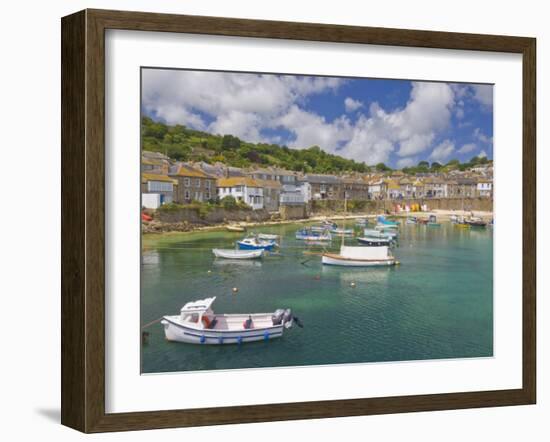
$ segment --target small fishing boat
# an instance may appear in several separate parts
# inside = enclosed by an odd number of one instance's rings
[[[338,227],[330,230],[330,233],[340,236],[346,236],[350,237],[353,236],[353,229],[338,228]]]
[[[377,220],[378,224],[389,226],[399,226],[400,223],[396,221],[392,221],[387,219],[383,216],[382,217],[381,215],[377,217]]]
[[[255,237],[248,237],[236,242],[239,249],[244,250],[257,250],[261,249],[270,251],[274,249],[278,244],[274,241],[264,240],[260,240]]]
[[[464,219],[462,219],[453,224],[459,228],[470,228],[470,225],[467,223],[466,223]]]
[[[337,228],[337,224],[329,221],[324,221],[319,224],[312,225],[310,228],[312,231],[321,232],[322,232],[336,228]]]
[[[326,253],[322,254],[322,264],[327,265],[331,265],[353,267],[389,266],[395,265],[397,262],[393,256],[388,246],[370,247],[364,247],[360,246],[356,247],[342,245],[339,253]]]
[[[383,231],[375,229],[364,229],[363,234],[365,235],[364,236],[380,238],[395,239],[396,239],[398,234],[397,231],[393,230],[387,230]]]
[[[277,240],[279,237],[279,235],[273,234],[260,233],[257,235],[258,239],[265,240]]]
[[[324,232],[329,230],[331,229],[323,225],[312,225],[310,228],[311,231],[316,232]]]
[[[473,216],[471,217],[466,219],[463,221],[471,227],[479,227],[483,228],[487,226],[487,222],[486,222],[481,218]]]
[[[374,228],[377,230],[386,232],[391,231],[395,231],[399,228],[398,227],[397,225],[393,225],[377,224]]]
[[[246,230],[247,229],[243,226],[235,225],[228,225],[227,227],[226,225],[226,230],[232,232],[245,232]]]
[[[369,246],[376,246],[374,247],[383,246],[390,246],[392,242],[389,238],[364,237],[358,237],[357,240],[360,243]]]
[[[327,265],[351,267],[359,267],[386,266],[395,265],[396,261],[391,252],[388,246],[365,247],[361,246],[345,246],[345,239],[343,234],[341,237],[341,245],[339,253],[322,253],[322,264]]]
[[[437,227],[441,226],[441,224],[437,222],[437,219],[435,215],[430,215],[426,226]]]
[[[418,223],[418,219],[415,217],[408,217],[406,220],[406,224],[411,224],[416,225]]]
[[[212,305],[217,297],[213,297],[186,303],[181,309],[179,315],[169,316],[164,316],[161,322],[163,326],[166,339],[172,341],[196,344],[210,344],[214,345],[231,344],[239,344],[261,340],[268,341],[274,338],[282,337],[284,330],[290,328],[294,324],[301,326],[299,319],[293,315],[290,309],[278,309],[271,313],[218,314],[213,313]]]
[[[218,258],[231,259],[252,259],[261,258],[264,252],[264,249],[252,250],[246,250],[224,249],[212,249],[213,254]]]
[[[297,240],[314,241],[332,241],[332,235],[327,231],[322,232],[314,231],[310,229],[302,229],[296,232],[295,237]]]

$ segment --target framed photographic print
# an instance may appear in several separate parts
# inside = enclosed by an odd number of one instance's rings
[[[531,38],[95,10],[85,10],[62,19],[62,423],[85,432],[96,432],[529,404],[536,399],[535,298],[536,267],[535,40]]]

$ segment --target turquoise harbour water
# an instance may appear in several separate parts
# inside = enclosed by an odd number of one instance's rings
[[[143,238],[141,297],[141,323],[146,324],[164,315],[175,315],[186,302],[216,295],[214,311],[221,313],[271,312],[278,308],[291,308],[304,324],[304,328],[295,327],[285,331],[283,338],[240,345],[204,346],[165,341],[162,324],[157,323],[145,329],[151,334],[142,346],[142,373],[375,362],[478,357],[493,356],[493,241],[491,229],[462,229],[443,222],[440,228],[401,224],[399,244],[392,252],[402,264],[396,267],[354,269],[321,265],[320,256],[304,255],[304,250],[321,251],[319,247],[309,247],[293,238],[295,233],[303,224],[262,227],[254,231],[283,235],[279,253],[267,256],[260,261],[229,262],[214,258],[211,248],[231,248],[243,234],[222,231],[181,234],[149,235]],[[332,242],[331,250],[338,250],[340,239]],[[355,239],[345,239],[348,245],[356,244]],[[238,288],[238,294],[231,293],[233,286]],[[347,221],[347,227],[353,227],[353,221]]]

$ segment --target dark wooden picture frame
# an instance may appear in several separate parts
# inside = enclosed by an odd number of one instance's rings
[[[536,56],[536,40],[532,38],[302,23],[251,20],[100,10],[85,10],[62,18],[62,359],[62,424],[86,432],[97,432],[317,418],[528,404],[534,404],[536,399]],[[213,408],[109,414],[105,412],[105,105],[105,33],[107,29],[134,30],[314,41],[515,53],[522,55],[523,83],[523,345],[522,351],[523,385],[519,389],[340,400]]]

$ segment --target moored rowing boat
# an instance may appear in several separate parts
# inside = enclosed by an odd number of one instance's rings
[[[333,253],[326,253],[322,254],[322,263],[326,265],[332,265],[354,267],[387,266],[395,265],[397,262],[387,246],[373,247],[355,247],[342,245],[339,254]]]
[[[228,225],[227,227],[226,225],[226,230],[232,232],[242,232],[246,231],[246,228],[244,226],[232,225]]]
[[[233,259],[252,259],[261,258],[265,249],[251,250],[245,250],[223,249],[212,249],[213,254],[218,258]]]

